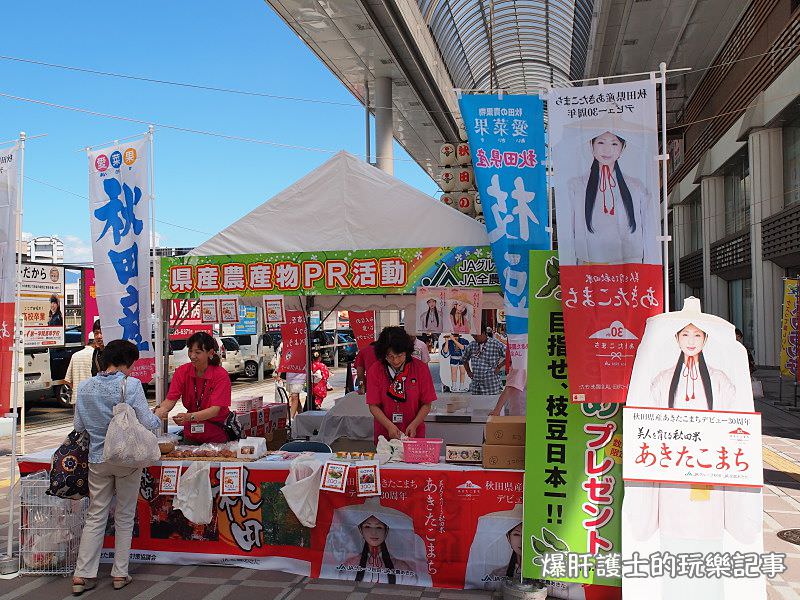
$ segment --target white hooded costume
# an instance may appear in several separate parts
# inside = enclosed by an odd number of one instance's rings
[[[362,504],[344,506],[335,511],[326,541],[320,577],[354,581],[358,572],[364,571],[363,582],[389,583],[390,570],[395,576],[395,584],[431,587],[432,583],[428,570],[424,540],[415,533],[412,518],[397,510],[382,506],[378,498],[369,498]],[[360,564],[362,551],[366,543],[359,526],[370,517],[375,517],[387,527],[385,545],[391,560],[391,566],[384,564],[381,553],[371,553],[363,568]]]
[[[568,198],[568,202],[557,200],[559,234],[559,256],[561,265],[592,264],[661,264],[661,255],[658,226],[660,221],[658,199],[652,195],[658,190],[657,149],[649,142],[656,139],[656,130],[643,130],[642,125],[626,122],[619,118],[609,116],[565,126],[563,136],[559,142],[557,153],[572,157],[580,166],[580,174],[560,181],[559,187]],[[592,140],[606,132],[625,140],[625,146],[617,162],[618,168],[606,172],[600,167],[595,201],[591,215],[591,232],[587,223],[585,211],[587,186],[594,157]],[[620,173],[631,196],[635,230],[631,230],[628,211],[622,200]],[[641,160],[632,160],[631,156],[645,157],[645,170],[636,167],[641,165]]]
[[[760,489],[719,486],[626,482],[622,516],[623,532],[622,538],[623,558],[629,558],[634,551],[646,556],[653,552],[762,552],[762,501]],[[626,406],[669,408],[670,385],[681,353],[675,335],[690,323],[707,334],[702,352],[708,369],[712,392],[713,410],[753,412],[754,408],[746,350],[735,339],[734,326],[721,318],[701,312],[699,300],[692,298],[686,300],[683,310],[650,317],[635,360]],[[623,584],[624,598],[647,598],[670,600],[678,593],[687,598],[764,598],[763,579],[738,579],[728,584],[719,579],[690,579],[679,577],[670,580],[666,578],[626,578]],[[683,366],[672,408],[707,410],[708,404],[702,380],[689,381]],[[729,585],[735,585],[735,592],[725,592]]]

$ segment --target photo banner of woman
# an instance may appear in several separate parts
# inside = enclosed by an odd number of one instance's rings
[[[681,483],[677,484],[626,481],[622,513],[622,538],[623,562],[637,553],[642,559],[642,575],[623,573],[623,597],[633,599],[646,598],[670,600],[677,597],[710,599],[766,598],[765,582],[761,571],[763,546],[763,506],[760,488]],[[718,317],[701,312],[700,301],[689,297],[682,310],[650,317],[636,356],[626,406],[659,409],[677,415],[681,409],[706,412],[710,418],[723,418],[730,415],[716,411],[754,413],[754,406],[746,348],[736,341],[734,325]],[[712,462],[715,469],[734,468],[737,437],[762,435],[758,428],[737,426],[728,434],[730,450],[712,450],[709,457],[685,455],[684,460],[699,464]],[[647,572],[654,564],[652,558],[657,553],[662,564],[684,565],[688,554],[694,557],[696,568],[673,573]],[[736,576],[736,556],[756,566],[745,576]],[[658,460],[667,461],[670,450],[663,441],[653,440]],[[624,445],[624,453],[641,453],[642,437],[637,435],[636,443]],[[723,570],[715,570],[714,564],[723,565]]]
[[[15,146],[0,151],[0,206],[0,414],[8,414],[11,403],[11,395],[14,348],[16,285],[18,271],[17,266],[17,253],[18,183],[18,173],[19,147]]]
[[[417,334],[434,333],[440,334],[448,327],[447,323],[449,322],[445,315],[446,301],[445,294],[446,288],[419,287],[416,293]]]
[[[357,346],[359,351],[370,344],[375,340],[375,315],[374,311],[365,311],[361,312],[355,311],[349,311],[349,320]]]
[[[514,369],[524,370],[527,366],[528,314],[528,254],[531,249],[551,249],[551,241],[545,154],[543,102],[537,95],[461,95],[459,103],[468,136],[477,187],[483,207],[487,231],[502,289],[512,365]]]
[[[64,344],[64,295],[65,283],[63,267],[45,265],[23,264],[21,268],[20,297],[20,311],[23,317],[24,344],[26,348],[34,348],[60,346]]]
[[[530,256],[530,319],[541,326],[533,328],[529,339],[527,405],[523,545],[522,573],[526,577],[538,579],[555,579],[564,582],[561,591],[568,595],[557,596],[558,590],[550,590],[553,597],[589,598],[602,591],[610,597],[619,597],[621,578],[601,566],[604,558],[596,558],[598,567],[589,572],[567,571],[558,576],[544,568],[544,555],[559,552],[606,557],[620,554],[620,511],[622,499],[621,405],[614,403],[599,404],[571,403],[566,373],[552,367],[563,359],[565,352],[564,325],[557,268],[553,269],[558,260],[554,251],[531,251]]]
[[[663,276],[659,205],[659,161],[655,78],[642,81],[575,88],[554,88],[548,96],[549,140],[553,165],[558,247],[568,357],[571,364],[580,364],[583,368],[570,371],[571,400],[577,402],[624,402],[634,358],[647,318],[663,311]]]
[[[798,298],[800,294],[800,280],[786,278],[784,282],[784,293],[781,329],[780,374],[794,379],[798,377]]]
[[[306,320],[303,311],[288,310],[286,314],[286,323],[281,325],[282,347],[282,353],[280,359],[279,371],[287,373],[301,373],[305,375],[308,355],[306,328]]]
[[[140,139],[99,149],[88,149],[89,207],[97,303],[104,336],[108,340],[124,339],[133,342],[141,353],[134,375],[145,383],[149,383],[155,372],[155,354],[152,340],[151,309],[151,279],[150,268],[151,226],[150,163],[149,140],[147,136]]]

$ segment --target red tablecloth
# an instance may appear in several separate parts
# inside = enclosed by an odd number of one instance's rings
[[[173,496],[158,495],[161,466],[149,467],[143,475],[132,547],[131,561],[176,564],[213,564],[285,571],[300,575],[353,581],[361,571],[364,581],[390,582],[429,587],[491,589],[516,565],[510,533],[522,520],[523,472],[448,465],[387,465],[381,469],[382,496],[364,499],[355,495],[355,483],[351,481],[345,494],[321,492],[316,527],[303,527],[288,507],[280,490],[288,474],[288,462],[245,463],[246,493],[243,497],[219,497],[218,463],[212,463],[211,473],[214,508],[210,525],[193,525],[172,507]],[[21,458],[20,469],[23,474],[47,468],[48,450]],[[619,598],[619,589],[584,586],[586,599]],[[113,537],[106,537],[102,558],[106,563],[113,559]],[[114,536],[111,522],[108,534]]]

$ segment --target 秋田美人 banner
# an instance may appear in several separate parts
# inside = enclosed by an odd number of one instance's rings
[[[108,340],[123,339],[133,342],[140,350],[140,358],[132,374],[146,383],[152,379],[155,367],[151,320],[150,263],[150,227],[149,152],[147,138],[137,140],[88,152],[89,192],[90,217],[97,303],[104,338]]]
[[[659,204],[658,133],[656,111],[656,85],[654,79],[620,84],[552,89],[548,97],[549,139],[553,164],[558,246],[567,349],[570,362],[582,366],[570,372],[571,400],[578,402],[624,402],[634,358],[647,318],[663,311],[663,280]]]
[[[512,367],[523,373],[527,367],[528,323],[528,254],[530,250],[551,249],[548,208],[545,155],[543,104],[538,95],[462,95],[459,102],[470,146],[476,184],[481,198],[487,231],[502,289]]]

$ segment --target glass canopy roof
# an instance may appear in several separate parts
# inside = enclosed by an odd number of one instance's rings
[[[557,86],[572,80],[583,78],[590,36],[593,0],[417,0],[421,11],[438,45],[455,86],[464,90],[485,91],[502,89],[510,93],[537,93],[550,84]]]

